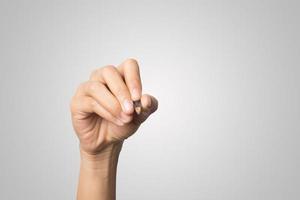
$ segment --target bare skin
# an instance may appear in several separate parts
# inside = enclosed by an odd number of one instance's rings
[[[157,110],[158,102],[153,96],[146,94],[142,94],[142,86],[138,63],[133,59],[127,59],[117,67],[113,66],[106,66],[93,71],[88,81],[81,84],[72,99],[70,105],[73,126],[80,142],[80,154],[81,158],[79,179],[77,195],[77,200],[116,200],[116,175],[118,159],[124,140],[136,132],[139,127],[151,114]],[[139,115],[134,109],[133,101],[141,101],[141,107]]]

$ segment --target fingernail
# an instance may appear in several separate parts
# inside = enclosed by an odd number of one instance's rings
[[[124,100],[123,105],[125,110],[124,111],[129,113],[132,112],[133,108],[133,102],[129,100],[125,99],[127,100]]]
[[[134,88],[132,91],[132,99],[135,100],[139,100],[140,98],[140,94],[137,88]]]

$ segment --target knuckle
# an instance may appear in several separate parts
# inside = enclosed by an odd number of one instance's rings
[[[92,100],[91,99],[90,104],[93,109],[97,108],[98,104],[95,100]]]
[[[128,65],[138,65],[138,61],[136,59],[132,58],[127,58],[129,59],[126,59],[124,63]]]
[[[112,107],[113,105],[112,110],[114,115],[116,116],[120,115],[120,114],[122,110],[120,104],[117,102],[113,103]]]
[[[102,71],[103,76],[105,74],[111,73],[111,72],[116,70],[115,66],[111,65],[108,65],[104,67],[101,69]]]
[[[96,82],[89,82],[87,85],[87,90],[91,92],[92,93],[93,93],[99,90],[100,86],[100,84]]]
[[[83,92],[81,91],[84,91],[86,86],[86,82],[82,82],[84,83],[80,83],[78,87],[76,93],[78,94]]]
[[[132,58],[129,58],[125,60],[124,63],[124,67],[132,69],[137,69],[138,71],[139,67],[138,62],[137,60]]]
[[[117,90],[117,94],[116,95],[120,98],[125,98],[129,96],[129,93],[127,89],[122,87],[118,87]]]
[[[140,81],[137,79],[133,79],[129,81],[131,82],[129,83],[131,88],[135,88],[140,89],[141,87]]]
[[[95,78],[96,77],[97,77],[99,70],[100,69],[95,69],[91,72],[90,76],[90,80],[94,80]]]
[[[72,113],[73,113],[75,105],[75,101],[74,103],[75,99],[74,96],[73,96],[70,101],[69,104],[69,108],[71,112]]]
[[[75,96],[74,95],[69,103],[69,107],[70,111],[72,114],[76,112],[79,108],[79,102],[77,97]]]

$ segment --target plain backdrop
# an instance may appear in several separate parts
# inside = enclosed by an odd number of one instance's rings
[[[214,1],[186,0],[160,1],[130,0],[126,1],[76,0],[31,0],[23,1],[1,0],[0,7],[0,199],[6,200],[24,199],[31,200],[75,199],[79,165],[78,142],[71,125],[69,110],[70,99],[79,83],[87,80],[91,70],[109,64],[117,65],[129,56],[139,60],[144,92],[156,96],[159,101],[159,109],[124,145],[119,161],[117,185],[117,195],[120,200],[282,200],[300,200],[300,54],[300,26],[299,1],[266,1],[262,0],[240,1]]]

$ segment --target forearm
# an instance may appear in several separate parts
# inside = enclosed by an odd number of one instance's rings
[[[77,198],[77,200],[115,200],[116,196],[116,178],[118,158],[122,147],[122,143],[114,144],[109,146],[98,154],[94,155],[91,155],[81,150],[81,159],[79,180]]]

